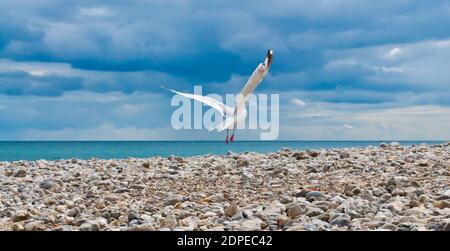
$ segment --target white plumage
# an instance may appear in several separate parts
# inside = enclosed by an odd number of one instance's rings
[[[228,144],[228,130],[232,128],[233,133],[230,139],[233,141],[234,139],[234,134],[236,127],[238,123],[246,118],[247,114],[245,104],[246,104],[248,95],[252,93],[261,82],[268,72],[272,61],[273,50],[268,50],[267,55],[264,61],[258,65],[250,77],[241,91],[237,96],[234,107],[230,107],[217,100],[210,97],[199,95],[180,92],[171,89],[167,89],[172,92],[197,101],[201,102],[218,110],[221,115],[225,117],[224,121],[215,127],[209,130],[213,130],[222,131],[227,129],[227,134],[226,141]]]

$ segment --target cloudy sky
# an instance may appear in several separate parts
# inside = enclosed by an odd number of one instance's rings
[[[361,1],[357,0],[277,1],[202,1],[173,0],[99,1],[19,0],[0,2],[0,140],[160,140],[223,139],[224,135],[203,130],[173,130],[170,124],[171,113],[177,108],[170,106],[172,95],[160,88],[161,84],[181,91],[192,92],[194,85],[202,84],[204,93],[221,93],[237,93],[270,47],[276,51],[270,73],[258,88],[259,93],[280,93],[280,140],[335,139],[450,139],[450,5],[448,1],[429,0]],[[259,139],[258,131],[245,131],[238,137],[246,139]]]

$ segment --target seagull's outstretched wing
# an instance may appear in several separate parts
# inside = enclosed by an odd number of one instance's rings
[[[194,94],[180,92],[161,86],[161,87],[166,89],[172,92],[180,95],[203,103],[219,111],[219,113],[223,116],[233,114],[234,109],[213,98],[206,96],[205,96]]]
[[[268,73],[272,60],[273,51],[269,50],[267,54],[266,58],[263,63],[260,63],[254,71],[242,90],[241,90],[240,94],[241,94],[243,98],[245,98],[255,90],[255,89],[261,82],[267,73]]]

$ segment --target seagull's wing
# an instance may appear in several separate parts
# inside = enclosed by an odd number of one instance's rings
[[[166,89],[172,92],[180,95],[203,103],[219,111],[219,113],[223,116],[228,115],[233,113],[233,108],[232,108],[213,98],[206,96],[205,96],[194,94],[180,92],[161,86],[161,87]]]
[[[273,51],[269,50],[267,54],[266,58],[263,63],[260,63],[254,71],[242,90],[241,90],[240,94],[241,94],[243,98],[245,98],[254,91],[256,87],[260,84],[263,79],[268,72],[272,61],[272,57]]]

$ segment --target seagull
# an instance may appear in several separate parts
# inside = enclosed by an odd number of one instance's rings
[[[246,118],[247,114],[246,107],[247,98],[256,88],[261,82],[268,72],[272,62],[273,50],[269,49],[263,62],[258,65],[250,77],[241,91],[237,96],[233,107],[228,106],[221,102],[211,97],[194,94],[180,92],[160,86],[174,93],[203,103],[217,110],[224,118],[223,122],[212,128],[208,131],[216,130],[219,132],[226,129],[226,145],[229,141],[234,142],[235,130],[238,123]],[[229,139],[229,132],[230,128],[232,131],[231,137]]]

